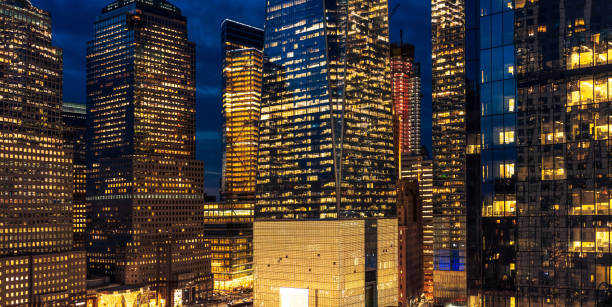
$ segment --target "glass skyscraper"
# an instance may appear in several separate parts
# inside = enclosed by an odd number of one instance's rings
[[[205,297],[212,287],[209,247],[204,238],[204,197],[203,162],[195,160],[195,47],[188,39],[186,19],[178,8],[164,0],[118,0],[105,7],[94,24],[94,39],[88,43],[87,57],[88,166],[87,199],[92,209],[92,222],[88,229],[87,247],[89,270],[92,275],[106,275],[125,285],[149,285],[170,305],[192,303]]]
[[[610,304],[610,262],[609,237],[610,229],[608,168],[609,94],[612,83],[610,76],[612,51],[610,14],[612,7],[609,1],[574,1],[546,0],[534,1],[486,0],[436,3],[434,12],[441,10],[442,21],[449,22],[448,13],[459,7],[465,15],[465,52],[466,118],[470,118],[472,101],[479,101],[479,146],[473,146],[469,119],[466,124],[466,180],[467,239],[465,269],[468,306],[593,306]],[[438,132],[436,126],[437,81],[436,72],[440,64],[443,76],[452,76],[454,68],[445,58],[455,52],[442,52],[442,59],[434,55],[434,137]],[[463,289],[456,289],[454,299],[436,290],[436,302],[462,301]],[[435,227],[435,242],[445,242],[437,238],[445,238],[446,228]],[[439,151],[449,158],[458,151],[443,152],[440,146]],[[434,214],[436,225],[443,222],[442,216]],[[444,190],[439,195],[446,199],[452,190]],[[469,167],[477,158],[480,168]],[[473,178],[479,178],[479,185],[474,185]],[[434,254],[440,247],[435,243]],[[437,271],[439,261],[435,253]],[[477,204],[471,200],[478,196]],[[444,159],[434,154],[434,159]],[[434,38],[434,54],[437,49]],[[442,46],[457,46],[453,43]]]
[[[432,98],[433,120],[432,124],[433,176],[433,216],[434,294],[435,304],[467,305],[468,289],[478,288],[481,278],[479,270],[480,266],[480,232],[479,228],[480,200],[480,107],[478,99],[478,0],[432,0],[432,82]]]
[[[62,50],[52,45],[51,17],[49,13],[33,6],[28,0],[5,0],[0,2],[0,121],[0,306],[69,306],[84,302],[86,270],[84,252],[73,250],[73,234],[72,211],[73,185],[72,156],[63,139],[62,102]]]
[[[264,35],[263,30],[230,20],[224,20],[222,27],[223,84],[223,112],[224,124],[223,135],[224,145],[222,186],[221,191],[222,199],[227,201],[246,200],[253,202],[255,197],[255,182],[257,163],[257,154],[259,135],[259,121],[261,102],[263,75],[263,53]]]
[[[610,189],[612,185],[610,179],[610,123],[611,118],[610,103],[612,87],[612,2],[604,0],[572,1],[549,0],[531,1],[516,0],[515,5],[514,37],[516,56],[517,104],[517,184],[516,209],[518,230],[516,266],[517,306],[582,306],[609,305],[608,291],[611,283],[612,252],[610,248],[610,234],[612,227]]]
[[[272,0],[267,3],[264,56],[271,62],[264,67],[264,85],[262,101],[254,231],[255,306],[277,306],[286,300],[303,299],[313,305],[326,306],[352,306],[397,305],[397,256],[396,183],[393,131],[393,108],[391,99],[387,1],[334,1],[312,0],[300,1]]]
[[[479,77],[481,116],[481,228],[482,247],[480,269],[482,273],[481,290],[481,303],[488,306],[512,306],[516,301],[516,250],[517,246],[516,155],[517,136],[516,129],[517,100],[516,93],[516,74],[514,36],[514,8],[512,0],[501,1],[479,1],[479,13],[472,22],[479,24]]]
[[[206,208],[206,237],[211,246],[211,266],[214,277],[214,289],[221,291],[231,291],[252,288],[253,282],[253,219],[255,200],[255,189],[257,165],[257,155],[259,136],[259,121],[261,102],[263,75],[263,55],[264,33],[261,29],[231,20],[225,20],[222,25],[221,35],[223,66],[223,117],[224,121],[223,136],[224,143],[223,170],[221,193],[222,203],[207,203]]]

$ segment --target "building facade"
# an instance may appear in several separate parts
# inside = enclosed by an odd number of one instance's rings
[[[517,141],[516,126],[517,103],[516,92],[516,74],[514,38],[514,11],[513,1],[479,1],[479,14],[468,14],[468,18],[477,15],[471,22],[479,24],[479,72],[479,79],[481,114],[481,222],[482,252],[479,256],[482,275],[480,296],[474,296],[475,292],[470,292],[470,300],[486,306],[511,306],[516,303],[516,260],[517,238],[516,166],[517,161],[516,150]]]
[[[517,305],[537,306],[597,306],[603,306],[610,286],[612,261],[609,236],[611,229],[609,147],[611,114],[609,109],[612,85],[612,2],[599,0],[575,1],[543,0],[537,2],[515,1],[515,29],[514,33],[518,106],[517,113],[517,176],[516,216],[518,228],[516,266]]]
[[[230,20],[225,20],[222,25],[223,87],[223,141],[224,145],[222,185],[221,190],[222,200],[232,201],[237,200],[255,200],[255,191],[259,129],[263,75],[263,53],[264,35],[263,30]]]
[[[415,46],[407,44],[400,45],[391,44],[391,73],[392,97],[396,115],[397,125],[396,131],[398,139],[399,152],[401,156],[406,155],[421,155],[421,102],[422,98],[421,91],[420,65],[415,60]]]
[[[223,172],[221,186],[221,203],[208,203],[206,209],[206,236],[211,246],[212,269],[214,276],[214,289],[220,291],[232,291],[252,288],[253,280],[253,232],[252,228],[255,199],[255,191],[259,129],[263,75],[263,53],[264,35],[263,30],[231,20],[225,20],[222,25],[223,89],[223,142],[224,146],[223,161]]]
[[[0,109],[0,243],[0,306],[72,306],[83,301],[85,294],[85,253],[73,251],[73,230],[72,213],[73,181],[72,156],[63,139],[64,126],[62,120],[62,50],[52,45],[51,17],[49,13],[33,6],[28,0],[0,1],[0,87],[2,91]]]
[[[447,304],[464,305],[468,303],[468,292],[479,291],[481,278],[480,265],[481,238],[480,229],[480,121],[481,111],[478,97],[479,85],[478,1],[468,0],[432,0],[432,107],[433,111],[432,132],[433,169],[434,293],[435,304]]]
[[[400,180],[418,181],[418,193],[421,203],[422,232],[423,234],[422,242],[423,272],[423,293],[427,300],[433,300],[433,291],[434,283],[433,276],[434,272],[433,243],[434,238],[433,221],[433,180],[432,161],[425,156],[407,156],[402,156],[402,163],[405,167],[402,170]]]
[[[63,102],[62,117],[64,125],[64,132],[63,134],[65,147],[72,153],[73,183],[72,212],[73,234],[73,244],[76,249],[84,250],[85,235],[87,220],[86,185],[86,152],[87,148],[85,139],[87,130],[86,111],[86,106],[82,104]]]
[[[398,201],[397,205],[398,219],[399,243],[398,251],[399,253],[398,262],[399,270],[398,274],[399,298],[399,302],[400,306],[411,306],[411,301],[420,299],[424,291],[424,261],[423,257],[424,251],[423,232],[423,213],[422,200],[419,194],[419,181],[408,179],[400,179],[398,185]]]
[[[230,292],[241,290],[252,289],[253,285],[253,224],[254,202],[244,201],[205,203],[205,236],[211,248],[211,269],[213,274],[215,291]]]
[[[255,306],[279,306],[286,299],[319,306],[373,306],[375,300],[380,306],[397,305],[397,241],[396,196],[396,166],[393,143],[393,107],[391,97],[387,1],[332,1],[314,0],[300,1],[274,0],[267,3],[264,56],[269,59],[264,68],[264,84],[262,101],[254,230]],[[313,256],[329,260],[323,268],[308,268],[306,260]],[[288,274],[283,259],[301,264],[295,266],[296,274]],[[291,255],[284,254],[288,244],[293,244]],[[326,243],[328,239],[340,240],[337,245]],[[339,258],[343,254],[351,256],[350,261]],[[297,236],[292,230],[308,232]],[[391,280],[386,279],[386,274],[394,274]],[[315,282],[322,279],[330,281],[325,283]],[[341,227],[341,232],[329,231]]]
[[[204,237],[204,201],[203,162],[195,160],[195,45],[188,40],[186,19],[178,8],[165,0],[145,1],[118,0],[105,7],[94,24],[94,38],[88,43],[87,68],[88,154],[87,200],[92,211],[87,244],[89,272],[93,275],[105,275],[124,285],[149,285],[171,305],[195,302],[204,298],[212,287],[209,246]]]

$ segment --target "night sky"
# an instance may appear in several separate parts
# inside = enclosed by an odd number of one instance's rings
[[[221,109],[221,64],[220,29],[222,21],[227,18],[263,28],[265,12],[265,0],[168,0],[181,9],[188,20],[190,40],[195,41],[197,49],[197,157],[205,162],[206,186],[208,194],[217,195],[221,172],[221,128],[222,124]],[[85,103],[85,83],[86,42],[92,38],[93,23],[103,7],[113,0],[32,0],[33,5],[51,12],[53,19],[53,44],[64,49],[64,101]],[[389,0],[390,11],[400,4],[391,20],[391,42],[400,41],[400,28],[404,33],[404,42],[414,44],[417,52],[417,61],[421,63],[421,69],[423,89],[422,136],[424,144],[429,148],[431,144],[431,73],[430,0]]]

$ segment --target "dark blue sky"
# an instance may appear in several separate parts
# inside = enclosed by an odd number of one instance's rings
[[[228,18],[263,28],[265,9],[265,0],[168,0],[183,10],[183,14],[188,18],[190,39],[197,44],[197,158],[205,161],[207,193],[217,194],[221,170],[221,72],[220,29],[222,21]],[[113,1],[109,0],[31,0],[34,5],[52,13],[54,44],[64,49],[64,100],[81,103],[85,103],[85,65],[86,43],[92,36],[93,22],[104,6]],[[431,72],[430,1],[420,0],[389,0],[390,11],[399,3],[399,7],[391,20],[391,38],[393,42],[399,41],[400,29],[404,29],[404,42],[414,44],[417,52],[417,59],[420,63],[423,80],[423,96],[422,127],[424,143],[430,148],[431,138]]]

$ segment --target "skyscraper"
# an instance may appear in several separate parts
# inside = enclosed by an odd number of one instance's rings
[[[85,235],[87,220],[86,187],[86,136],[87,126],[85,105],[82,104],[63,102],[62,115],[64,126],[63,135],[65,147],[72,155],[73,181],[72,213],[73,235],[73,244],[76,249],[84,249]]]
[[[479,259],[471,256],[480,254],[478,218],[480,211],[480,105],[478,101],[478,33],[477,12],[477,1],[469,0],[432,0],[432,98],[433,120],[432,125],[433,175],[434,275],[434,301],[439,304],[467,304],[468,288],[480,283]]]
[[[466,303],[467,279],[465,270],[466,244],[466,163],[467,134],[465,120],[465,17],[463,0],[432,0],[432,107],[433,113],[432,136],[434,187],[434,296],[436,302],[443,303],[447,301]]]
[[[432,161],[428,159],[425,154],[421,156],[402,156],[402,162],[404,166],[400,175],[402,179],[418,182],[418,192],[421,203],[421,212],[423,236],[422,241],[423,265],[423,292],[428,300],[433,300],[433,286],[434,282],[433,277],[434,272],[433,251],[433,242],[434,238],[433,223],[432,191],[433,187],[433,182]]]
[[[516,49],[516,64],[504,61],[503,76],[517,75],[517,124],[516,215],[518,231],[516,263],[517,305],[546,306],[594,306],[599,302],[603,307],[611,282],[612,252],[610,248],[610,233],[612,229],[610,187],[610,103],[612,87],[612,2],[603,0],[574,1],[542,0],[537,2],[515,1],[514,46],[504,47],[504,54],[510,49]],[[503,25],[512,25],[503,18]]]
[[[474,301],[489,306],[511,306],[516,303],[516,251],[517,245],[516,194],[516,147],[517,143],[516,124],[517,101],[516,96],[516,75],[514,39],[514,14],[512,0],[502,1],[480,1],[477,14],[468,14],[468,18],[475,18],[470,22],[479,24],[479,78],[481,114],[481,203],[480,207],[482,247],[480,269],[482,273],[480,300]],[[474,298],[475,292],[471,292],[470,301]]]
[[[475,160],[470,134],[470,120],[467,121],[466,179],[467,245],[466,278],[469,306],[585,306],[610,305],[610,281],[609,240],[610,226],[608,168],[607,164],[609,120],[607,105],[610,100],[612,45],[609,41],[611,25],[610,14],[612,9],[610,1],[562,1],[558,0],[520,1],[465,1],[463,9],[465,13],[466,118],[470,118],[470,101],[479,96],[480,106],[480,168],[469,167]],[[480,169],[480,193],[471,190],[470,169]],[[450,12],[454,7],[447,2],[439,5],[441,12]],[[479,206],[474,206],[470,200],[475,195],[479,195]],[[434,58],[434,63],[445,63],[446,59]],[[440,69],[452,73],[452,65]],[[473,52],[469,46],[478,46],[478,52]]]
[[[90,273],[110,276],[115,280],[126,285],[150,285],[168,304],[192,303],[204,297],[211,286],[209,247],[204,238],[204,198],[203,163],[195,159],[195,45],[188,40],[186,19],[178,8],[164,0],[118,0],[105,7],[94,24],[94,39],[88,43],[87,68],[87,108],[89,125],[87,199],[91,204],[92,217],[87,246]]]
[[[415,60],[415,46],[406,44],[402,45],[392,44],[391,49],[392,98],[395,109],[395,113],[398,121],[397,125],[398,143],[401,156],[406,155],[420,155],[421,149],[421,87],[420,66]]]
[[[321,306],[352,306],[397,305],[397,259],[396,180],[393,141],[393,108],[391,99],[387,1],[334,1],[312,0],[300,1],[274,0],[267,3],[264,54],[271,62],[265,68],[260,130],[256,207],[254,229],[255,306],[282,306],[284,302],[294,301]]]
[[[259,120],[261,104],[263,64],[263,30],[230,20],[225,20],[222,26],[223,72],[223,116],[224,122],[223,137],[224,143],[222,193],[222,199],[231,201],[242,200],[254,201],[255,196],[255,180],[257,164],[257,152],[259,136]]]
[[[0,274],[0,306],[71,306],[85,298],[85,252],[73,252],[72,195],[72,156],[64,145],[62,115],[62,50],[52,45],[51,17],[49,13],[33,6],[28,0],[0,0],[0,88],[2,92],[0,107]]]
[[[259,121],[261,102],[263,75],[263,54],[264,34],[263,30],[231,20],[225,20],[222,25],[223,91],[223,115],[224,121],[223,138],[224,142],[223,171],[221,191],[222,202],[206,204],[206,236],[211,246],[212,271],[214,275],[215,290],[230,291],[242,288],[252,288],[253,278],[253,236],[252,232],[255,201],[255,190],[259,133]]]

